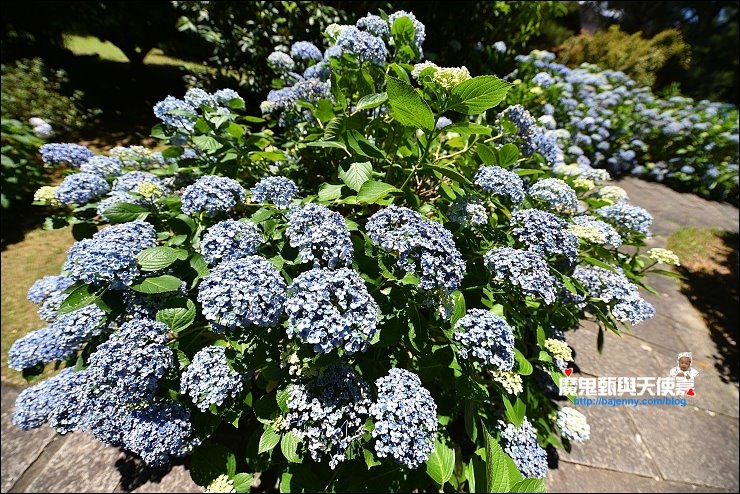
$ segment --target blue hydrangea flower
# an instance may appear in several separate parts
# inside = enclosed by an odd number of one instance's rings
[[[545,72],[538,72],[532,79],[532,83],[538,86],[547,87],[551,86],[554,82],[553,78],[549,73]]]
[[[313,43],[306,41],[299,41],[292,44],[290,51],[290,55],[293,60],[310,61],[321,61],[323,58],[323,54]]]
[[[163,181],[151,173],[142,171],[132,171],[125,173],[114,180],[112,190],[114,192],[124,192],[128,193],[137,191],[138,187],[143,183],[152,183],[164,187]]]
[[[653,218],[651,214],[641,207],[631,205],[625,202],[621,202],[616,204],[600,207],[595,212],[618,229],[623,230],[631,230],[638,232],[647,236],[651,235],[650,228]]]
[[[75,281],[80,280],[88,284],[103,283],[111,283],[110,288],[118,290],[131,285],[140,272],[136,262],[136,255],[145,248],[156,246],[156,232],[151,224],[141,221],[127,223],[108,227],[94,234],[92,238],[78,241],[70,248],[64,268]]]
[[[522,203],[524,196],[524,184],[521,178],[515,173],[494,165],[495,166],[482,166],[477,172],[473,182],[484,190],[498,196],[502,196],[508,198],[513,205],[517,206]]]
[[[61,370],[58,374],[22,391],[16,399],[12,419],[12,423],[24,431],[30,430],[39,427],[48,421],[50,414],[56,409],[65,404],[69,390],[74,387],[74,381],[79,373],[75,371],[71,366]]]
[[[285,177],[279,176],[273,177],[266,177],[260,180],[250,191],[255,201],[261,203],[271,202],[280,209],[286,209],[298,191],[296,184],[291,180]]]
[[[537,127],[536,121],[529,112],[529,111],[520,105],[514,105],[506,108],[498,117],[504,116],[508,117],[515,125],[517,127],[518,135],[526,139],[533,133]]]
[[[327,81],[330,76],[330,69],[329,65],[325,61],[321,61],[305,69],[302,76],[306,79],[317,79],[321,81]]]
[[[448,213],[450,220],[464,226],[468,224],[475,225],[483,225],[488,223],[488,212],[485,206],[479,199],[472,196],[460,196],[450,206]]]
[[[242,390],[244,377],[229,367],[225,352],[225,347],[215,346],[208,346],[196,352],[190,364],[181,376],[181,392],[190,396],[196,406],[202,411],[207,411],[212,404],[220,407],[229,397],[235,397]]]
[[[365,17],[358,19],[355,25],[359,29],[366,31],[376,37],[386,40],[390,37],[390,28],[387,22],[379,16],[368,13]]]
[[[414,273],[420,277],[419,287],[424,290],[440,288],[449,294],[458,288],[465,273],[465,264],[450,232],[437,222],[423,219],[420,214],[410,209],[391,205],[379,211],[370,217],[366,225],[367,232],[371,239],[385,251],[395,253],[399,256],[398,263],[399,267],[408,273]]]
[[[246,191],[238,182],[231,178],[211,175],[207,175],[200,178],[192,184],[185,188],[182,198],[182,212],[189,215],[204,212],[208,215],[214,215],[219,212],[223,211],[227,211],[236,206],[237,202],[244,202],[246,198]]]
[[[196,108],[184,101],[168,95],[165,99],[159,102],[153,107],[154,115],[166,125],[181,129],[189,132],[193,130],[195,122],[197,119]]]
[[[564,154],[555,137],[548,132],[543,130],[531,133],[526,141],[525,153],[530,154],[534,152],[540,153],[545,159],[550,166],[554,167],[564,163]],[[554,125],[555,122],[550,123]]]
[[[213,108],[217,106],[215,96],[200,88],[189,88],[186,92],[183,98],[185,102],[195,109],[197,109],[204,105]]]
[[[287,214],[288,224],[286,234],[291,246],[299,249],[299,255],[302,262],[313,261],[314,268],[318,268],[323,264],[330,268],[352,265],[353,253],[350,235],[342,215],[318,204],[308,204],[300,208],[294,208]]]
[[[574,264],[577,260],[578,238],[566,228],[567,223],[553,214],[536,209],[514,211],[511,218],[512,234],[520,241],[527,245],[528,249],[538,253],[543,257],[560,254],[564,255],[570,264]]]
[[[383,40],[365,31],[361,31],[353,26],[349,26],[340,33],[336,40],[335,44],[342,53],[349,53],[355,55],[361,63],[366,62],[375,65],[383,65],[388,57],[388,51]]]
[[[542,298],[546,304],[550,304],[556,300],[556,289],[555,282],[544,259],[538,254],[534,252],[515,249],[508,247],[491,248],[484,256],[484,263],[492,272],[496,280],[505,281],[520,287],[525,294]]]
[[[221,262],[245,257],[255,254],[263,239],[256,225],[247,221],[237,221],[229,219],[218,223],[209,228],[204,235],[200,245],[203,256],[207,263],[212,266]]]
[[[436,127],[437,129],[441,129],[452,124],[452,120],[444,116],[442,116],[437,120]]]
[[[576,193],[567,183],[562,180],[555,178],[546,178],[535,183],[529,188],[528,195],[532,198],[544,202],[548,208],[560,213],[569,214],[575,213],[578,209],[578,201]]]
[[[42,157],[43,162],[48,165],[55,165],[66,164],[73,167],[78,167],[94,156],[94,153],[86,147],[78,144],[68,143],[50,143],[40,146],[39,151]]]
[[[503,442],[502,446],[504,450],[514,461],[517,467],[523,476],[527,478],[543,478],[547,475],[548,469],[546,451],[537,443],[537,432],[526,417],[521,426],[517,428],[512,424],[499,421],[499,425]]]
[[[328,353],[336,348],[341,348],[348,354],[366,350],[375,333],[378,319],[378,305],[369,294],[363,281],[355,271],[345,268],[336,270],[322,269],[313,269],[297,276],[288,288],[285,309],[288,319],[287,333],[290,338],[296,336],[305,342],[313,345],[313,349],[318,353]]]
[[[621,246],[623,241],[620,235],[611,225],[592,216],[587,215],[573,217],[572,220],[575,226],[571,227],[572,231],[579,237],[591,242],[599,244],[610,245],[615,248]]]
[[[654,307],[640,296],[638,287],[627,278],[621,268],[617,266],[610,270],[596,266],[589,266],[579,265],[574,269],[573,278],[579,281],[586,289],[589,296],[602,301],[607,304],[613,317],[620,321],[627,321],[634,325],[654,317],[655,313]]]
[[[247,328],[252,326],[271,327],[277,323],[282,313],[285,296],[286,285],[279,272],[269,261],[257,256],[250,256],[246,258],[222,262],[205,277],[200,285],[197,299],[202,304],[203,314],[214,329],[221,332],[226,329]]]
[[[503,41],[498,41],[493,44],[493,47],[497,52],[502,53],[506,52],[507,48],[505,42]]]
[[[217,102],[225,105],[229,105],[233,100],[237,100],[243,104],[244,102],[243,98],[234,89],[224,88],[216,91],[213,96]]]
[[[56,198],[61,202],[65,204],[74,204],[83,205],[105,194],[110,190],[110,186],[105,179],[97,175],[89,173],[75,173],[66,177],[56,190]]]
[[[277,72],[282,73],[287,73],[292,72],[295,68],[295,62],[291,56],[286,53],[279,51],[274,51],[269,55],[267,59],[268,65],[272,68]]]
[[[190,418],[190,409],[177,402],[158,401],[147,405],[143,408],[133,410],[130,415],[130,426],[125,430],[122,440],[124,447],[140,456],[148,466],[164,465],[170,462],[170,457],[180,457],[190,453],[200,441],[194,437],[195,433]]]
[[[50,325],[42,329],[31,332],[15,341],[8,352],[9,362],[10,367],[19,371],[40,364],[67,359],[73,355],[91,338],[101,333],[104,328],[105,313],[95,305],[90,305],[59,317]]]
[[[437,406],[428,390],[423,387],[418,376],[404,369],[392,368],[387,376],[377,379],[375,383],[378,393],[377,401],[370,407],[370,413],[374,419],[374,428],[371,435],[375,438],[375,451],[378,457],[383,458],[391,456],[399,463],[411,469],[416,468],[426,461],[435,448],[435,438],[438,427],[437,418]]]
[[[44,303],[48,299],[59,293],[62,293],[74,283],[74,280],[66,276],[60,275],[56,275],[52,276],[46,276],[36,281],[29,289],[27,295],[27,299],[35,304],[40,305]]]
[[[84,173],[90,173],[104,178],[120,176],[123,172],[123,163],[118,158],[102,156],[93,156],[84,163],[80,165],[80,171]]]
[[[161,164],[157,158],[157,154],[142,146],[116,146],[109,151],[110,156],[118,159],[127,167],[132,167],[140,170],[160,166]]]
[[[329,367],[316,379],[291,386],[288,390],[289,394],[287,405],[289,411],[285,417],[285,426],[299,436],[314,461],[320,462],[324,455],[328,455],[330,468],[334,469],[338,464],[346,459],[346,451],[351,442],[360,438],[365,432],[364,426],[372,403],[370,387],[346,364],[336,364]]]
[[[514,362],[514,337],[512,329],[504,318],[498,316],[487,310],[479,309],[470,309],[454,326],[453,340],[459,344],[459,354],[461,358],[473,360],[484,366],[493,366],[502,371],[512,371]]]

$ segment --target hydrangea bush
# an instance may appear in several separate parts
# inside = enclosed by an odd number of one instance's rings
[[[575,69],[556,62],[553,52],[534,51],[528,55],[517,55],[517,69],[507,77],[515,83],[508,95],[508,102],[524,105],[551,135],[561,143],[566,165],[585,164],[608,170],[613,176],[630,175],[664,183],[676,189],[691,192],[707,198],[738,204],[738,109],[733,105],[679,96],[661,97],[653,93],[649,87],[642,87],[622,72],[613,70],[603,70],[594,64],[584,63]],[[573,173],[572,167],[565,167],[558,175]]]
[[[60,208],[53,224],[71,224],[77,240],[59,277],[39,280],[29,291],[29,300],[47,307],[49,328],[17,340],[10,353],[10,365],[31,378],[53,361],[65,366],[61,373],[22,392],[12,421],[25,430],[47,422],[59,432],[85,430],[105,443],[122,447],[157,465],[190,453],[192,479],[212,492],[222,489],[248,492],[254,472],[278,475],[282,492],[441,489],[468,491],[544,490],[548,451],[588,437],[588,426],[580,415],[559,411],[564,398],[553,392],[573,356],[562,335],[588,319],[615,334],[652,316],[655,310],[640,296],[648,272],[662,272],[656,263],[674,259],[665,251],[642,254],[652,217],[625,197],[612,204],[608,172],[580,163],[575,173],[555,173],[566,166],[562,142],[521,106],[504,104],[512,85],[493,75],[472,76],[465,67],[440,67],[421,60],[425,26],[409,12],[365,16],[353,26],[329,25],[324,49],[299,42],[271,58],[281,85],[266,97],[261,117],[243,115],[244,102],[234,91],[189,90],[182,100],[172,95],[154,108],[162,123],[152,130],[167,148],[159,154],[140,147],[116,148],[105,156],[93,156],[70,144],[56,144],[47,155],[80,168],[65,179],[87,186],[51,191]]]

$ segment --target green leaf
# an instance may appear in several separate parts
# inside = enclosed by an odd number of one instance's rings
[[[134,221],[140,219],[149,212],[141,206],[129,203],[121,202],[113,205],[104,211],[103,214],[112,223],[122,223]]]
[[[519,366],[517,373],[525,376],[531,374],[533,370],[533,366],[531,364],[517,348],[514,348],[515,358]]]
[[[194,321],[196,314],[196,308],[194,302],[188,298],[184,297],[179,297],[167,301],[162,309],[158,310],[155,317],[157,321],[165,323],[172,331],[176,333],[188,328]]]
[[[455,458],[455,454],[453,449],[448,447],[438,440],[436,440],[435,449],[430,456],[426,463],[426,470],[428,475],[438,484],[442,487],[450,479],[453,473]]]
[[[307,143],[306,146],[315,147],[319,147],[338,148],[343,150],[348,153],[347,148],[342,142],[332,141],[323,140],[321,141],[315,141]]]
[[[425,167],[434,170],[447,177],[459,183],[463,184],[472,185],[472,182],[466,177],[454,169],[443,165],[429,164]]]
[[[333,184],[325,183],[320,186],[318,193],[318,197],[320,201],[327,202],[335,200],[341,198],[342,192],[344,185],[338,184]]]
[[[316,116],[321,123],[325,123],[331,120],[334,116],[333,106],[331,100],[327,99],[322,99],[318,101],[316,111],[314,112]]]
[[[509,492],[516,493],[546,493],[545,480],[541,478],[527,478],[516,483],[512,486]]]
[[[146,278],[142,282],[132,285],[131,288],[135,291],[150,294],[166,293],[179,290],[182,280],[172,275],[163,275],[158,277]]]
[[[359,192],[363,184],[369,180],[372,174],[372,166],[370,162],[358,162],[354,163],[344,163],[339,166],[338,175],[341,180],[354,191]]]
[[[185,260],[188,256],[188,252],[184,250],[163,246],[157,246],[144,249],[135,258],[143,271],[154,271],[166,268],[178,260]]]
[[[371,204],[375,203],[379,200],[382,199],[392,192],[400,192],[400,190],[393,186],[384,182],[369,180],[363,184],[358,193],[357,198],[357,202]]]
[[[494,165],[498,163],[497,155],[491,147],[482,143],[478,143],[476,146],[476,151],[478,155],[482,160],[483,164],[488,165]]]
[[[365,448],[363,450],[365,462],[368,470],[375,466],[381,465],[382,463],[376,459],[372,451],[369,450]]]
[[[614,267],[604,262],[594,258],[587,256],[583,256],[582,259],[583,260],[593,265],[606,269],[610,271],[614,271]]]
[[[428,132],[433,132],[435,123],[433,113],[427,104],[411,85],[398,79],[386,75],[388,100],[390,107],[390,113],[392,117],[400,123],[405,126],[416,128],[420,128]]]
[[[259,441],[258,454],[262,454],[263,453],[272,450],[280,441],[280,434],[276,433],[273,429],[271,425],[266,425],[263,433]]]
[[[380,160],[384,160],[385,156],[381,150],[367,140],[361,133],[356,130],[352,129],[345,134],[345,137],[347,144],[351,150],[360,155]]]
[[[524,418],[524,403],[518,398],[513,406],[506,396],[501,395],[502,400],[504,404],[505,410],[505,414],[511,423],[516,427],[520,427],[523,422]]]
[[[197,135],[192,137],[193,143],[199,148],[209,153],[213,153],[223,147],[221,143],[213,137],[208,135]]]
[[[492,131],[490,127],[474,123],[468,122],[462,122],[458,123],[453,123],[442,128],[446,132],[455,132],[462,135],[470,135],[474,134],[483,135],[490,135]]]
[[[344,116],[338,116],[331,119],[327,124],[324,130],[323,137],[324,141],[331,141],[339,136],[343,127],[344,120]]]
[[[499,166],[503,167],[507,167],[514,164],[519,159],[520,155],[519,148],[518,150],[517,146],[511,143],[507,143],[499,149]]]
[[[238,493],[246,493],[250,492],[252,485],[254,481],[254,475],[246,473],[239,473],[233,476],[234,489]]]
[[[297,452],[297,447],[299,442],[298,438],[294,435],[292,431],[287,431],[282,437],[280,443],[282,452],[285,457],[289,462],[294,463],[300,463],[301,459]]]
[[[511,84],[494,76],[478,76],[463,82],[459,84],[452,89],[448,104],[446,110],[450,110],[469,115],[473,115],[482,113],[489,109],[494,107],[503,101],[511,85]]]
[[[354,113],[357,113],[361,111],[378,107],[388,99],[388,96],[386,92],[376,93],[367,95],[362,97],[358,102],[355,109]]]
[[[65,299],[60,306],[58,310],[58,314],[61,315],[67,314],[94,303],[102,296],[102,292],[89,293],[89,285],[81,285],[73,290]]]
[[[283,413],[288,413],[289,411],[287,404],[289,397],[289,392],[287,388],[281,390],[276,393],[276,399],[278,406]]]
[[[484,428],[486,464],[486,491],[491,493],[496,492],[508,492],[510,484],[507,468],[504,460],[507,455],[496,440],[492,437],[488,431]]]
[[[466,312],[466,305],[464,295],[458,289],[452,293],[452,295],[454,306],[450,320],[450,324],[453,328],[455,326],[456,322],[464,316]]]

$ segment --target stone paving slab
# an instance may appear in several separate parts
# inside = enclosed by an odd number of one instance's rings
[[[662,477],[668,480],[679,481],[738,491],[739,433],[737,419],[709,414],[705,411],[687,407],[679,407],[673,406],[659,407],[646,406],[633,409],[627,408],[626,413],[650,426],[640,428],[646,445],[659,469]]]
[[[716,493],[735,492],[731,490],[719,489],[691,484],[662,480],[614,471],[561,461],[557,469],[550,470],[546,479],[547,491],[552,493],[565,492],[698,492]]]
[[[0,444],[2,463],[0,488],[1,492],[8,492],[30,465],[37,459],[44,449],[56,437],[56,431],[46,426],[29,431],[23,431],[11,423],[16,398],[21,390],[17,388],[4,385],[0,387],[2,409],[1,414],[2,440]]]
[[[591,429],[590,439],[583,443],[574,443],[570,454],[563,450],[559,452],[561,461],[566,461],[596,467],[660,479],[658,470],[655,463],[651,460],[649,450],[645,448],[644,443],[639,432],[635,429],[630,418],[623,407],[577,406],[575,408],[586,416]]]

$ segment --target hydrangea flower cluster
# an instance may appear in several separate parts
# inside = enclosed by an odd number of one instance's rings
[[[509,394],[518,395],[523,391],[523,381],[521,375],[515,372],[510,372],[493,369],[491,372],[492,379],[500,384]]]
[[[320,461],[325,454],[330,457],[329,466],[333,469],[346,458],[346,451],[351,442],[361,437],[365,431],[364,427],[372,403],[370,387],[348,365],[336,364],[329,367],[317,378],[312,381],[299,383],[290,387],[287,405],[289,411],[285,418],[285,426],[301,438],[314,461]]]
[[[74,283],[74,280],[66,276],[60,275],[54,275],[50,276],[45,276],[36,281],[29,289],[27,295],[27,299],[33,303],[38,305],[42,305],[50,298],[60,293],[62,293]]]
[[[554,357],[563,361],[568,362],[573,360],[572,355],[572,351],[570,347],[563,341],[559,339],[553,338],[549,338],[545,340],[545,349]]]
[[[582,283],[591,297],[601,300],[609,305],[611,314],[619,321],[628,321],[633,325],[652,318],[655,314],[655,309],[651,304],[640,297],[638,287],[629,281],[620,267],[615,267],[611,270],[595,266],[578,265],[574,271],[573,278]]]
[[[131,285],[140,272],[136,262],[136,255],[145,248],[156,246],[156,231],[152,225],[143,221],[138,220],[133,222],[110,226],[94,234],[92,238],[75,242],[68,252],[68,256],[63,269],[69,272],[69,277],[89,284],[110,283],[110,289],[119,290]]]
[[[215,224],[206,230],[200,244],[201,251],[206,262],[212,266],[224,261],[234,260],[255,254],[262,243],[263,239],[256,225],[248,221],[237,221],[229,219]]]
[[[282,73],[287,73],[293,71],[295,67],[295,63],[293,59],[290,55],[284,52],[280,51],[274,51],[268,56],[267,60],[268,64],[271,68],[277,72]]]
[[[221,406],[229,397],[235,397],[242,390],[244,377],[229,367],[225,352],[225,347],[217,346],[206,346],[195,354],[191,362],[181,377],[181,392],[190,396],[197,407],[204,412],[212,405]]]
[[[648,250],[647,255],[648,257],[657,263],[660,263],[677,266],[680,266],[680,261],[678,256],[672,251],[667,249],[661,248],[652,248]]]
[[[280,209],[286,209],[295,195],[297,194],[298,188],[293,181],[285,177],[279,176],[267,177],[260,180],[250,191],[255,201],[261,203],[271,202]]]
[[[566,222],[553,214],[536,209],[527,209],[513,212],[511,217],[512,233],[518,240],[526,244],[529,250],[536,252],[542,256],[561,254],[565,256],[570,264],[576,264],[577,258],[578,238],[566,228]]]
[[[119,159],[114,157],[100,156],[91,156],[85,163],[80,165],[80,172],[97,175],[103,178],[120,176],[123,172],[123,164]]]
[[[590,437],[590,427],[585,416],[580,412],[570,407],[562,407],[557,413],[556,423],[561,432],[564,437],[572,441],[579,442],[587,441]]]
[[[487,310],[481,309],[469,309],[465,316],[458,320],[454,327],[453,340],[459,344],[458,352],[461,358],[473,360],[483,366],[491,366],[503,371],[512,371],[514,363],[514,337],[512,329],[504,318],[498,316]]]
[[[197,121],[196,108],[187,102],[168,95],[165,99],[157,103],[153,108],[154,115],[166,125],[171,126],[189,132],[193,130],[196,119]]]
[[[437,222],[423,219],[420,214],[408,208],[391,205],[372,215],[366,225],[367,232],[372,240],[387,252],[398,253],[398,264],[404,271],[417,274],[420,278],[419,287],[424,290],[440,288],[448,294],[459,287],[465,272],[465,264],[450,232]]]
[[[116,146],[109,151],[110,157],[119,159],[125,167],[130,167],[138,169],[148,169],[162,165],[161,154],[156,153],[143,146],[133,145],[135,146]]]
[[[578,201],[576,193],[567,183],[562,180],[555,178],[548,178],[535,182],[529,190],[528,194],[531,198],[542,201],[551,209],[556,212],[567,214],[574,214],[578,209]]]
[[[365,17],[359,19],[355,24],[357,28],[368,32],[374,36],[386,40],[390,37],[390,28],[387,22],[379,16],[368,13]]]
[[[525,294],[542,298],[546,304],[552,304],[556,298],[556,289],[555,282],[544,259],[538,253],[520,250],[508,247],[497,247],[487,252],[484,257],[484,263],[493,273],[495,279],[505,281],[520,287]]]
[[[355,55],[361,63],[366,62],[375,65],[382,65],[388,57],[388,51],[383,40],[366,31],[362,31],[353,26],[349,26],[340,33],[335,42],[334,46],[338,47],[340,53],[349,53]]]
[[[66,164],[73,167],[78,167],[94,156],[94,153],[86,147],[78,144],[70,143],[49,143],[40,146],[39,151],[45,164],[50,166],[57,165]]]
[[[437,417],[437,406],[428,390],[423,387],[418,376],[411,372],[400,368],[392,368],[387,376],[377,379],[375,383],[378,393],[377,401],[370,406],[370,413],[374,419],[374,428],[371,435],[376,439],[375,450],[377,456],[383,458],[391,456],[399,463],[411,469],[416,468],[426,462],[435,447],[435,438],[438,426]]]
[[[24,431],[35,429],[47,422],[49,414],[55,409],[64,405],[65,398],[77,374],[74,369],[69,367],[63,369],[55,376],[23,390],[16,399],[12,419],[12,423]]]
[[[214,330],[221,332],[227,329],[248,328],[252,326],[269,327],[274,326],[282,314],[285,297],[286,284],[278,271],[269,261],[257,256],[249,256],[245,258],[222,262],[211,271],[200,283],[197,299],[202,305],[203,314]]]
[[[415,32],[413,42],[421,54],[423,44],[426,36],[424,24],[417,20],[413,13],[400,10],[389,15],[388,22],[389,26],[392,27],[397,18],[404,17],[408,18],[413,22]]]
[[[205,493],[236,493],[236,490],[234,486],[234,481],[229,478],[227,474],[221,474],[212,481],[206,488]]]
[[[91,338],[101,333],[104,328],[105,313],[95,305],[90,305],[59,317],[46,327],[29,333],[15,341],[8,352],[9,362],[10,367],[19,371],[37,365],[55,361],[61,361],[71,356],[85,344]]]
[[[517,128],[517,132],[519,136],[527,140],[536,132],[537,125],[536,121],[532,116],[529,111],[520,105],[508,106],[503,112],[499,113],[499,117],[506,116]]]
[[[114,180],[113,184],[112,191],[124,193],[136,192],[139,186],[144,183],[151,183],[163,186],[162,181],[152,173],[143,171],[132,171],[123,174]]]
[[[490,166],[483,166],[477,172],[474,178],[474,183],[479,186],[484,190],[492,193],[497,196],[503,196],[508,198],[515,207],[521,204],[524,198],[524,183],[520,177],[515,173],[494,165]]]
[[[595,244],[606,245],[610,245],[615,248],[621,246],[623,241],[620,235],[611,225],[592,216],[588,215],[581,215],[572,218],[573,225],[568,227],[571,232],[579,238]]]
[[[479,199],[471,196],[460,196],[450,206],[448,213],[450,220],[464,226],[468,224],[475,225],[483,225],[488,223],[488,212],[486,208]]]
[[[546,451],[537,443],[537,432],[526,417],[520,427],[516,427],[512,424],[507,424],[500,421],[499,424],[503,441],[503,449],[514,461],[517,467],[524,477],[531,478],[544,478],[547,474],[548,468]]]
[[[306,41],[297,41],[291,46],[290,53],[291,58],[304,61],[313,61],[317,62],[323,60],[323,55],[319,49],[313,43]]]
[[[193,439],[194,430],[190,420],[190,410],[180,403],[159,401],[147,404],[144,408],[133,410],[130,414],[130,424],[123,432],[122,442],[125,447],[139,455],[145,463],[152,466],[169,464],[171,456],[180,457],[188,454],[197,443],[198,439]]]
[[[106,180],[100,176],[90,173],[75,173],[66,177],[56,190],[56,197],[62,204],[74,204],[83,205],[99,197],[104,195],[109,191],[110,187]]]
[[[349,231],[341,214],[333,211],[324,206],[316,204],[307,204],[302,207],[293,209],[287,214],[288,224],[286,234],[292,247],[298,248],[301,261],[306,262],[313,261],[314,268],[318,268],[323,264],[332,269],[338,266],[350,266],[353,259],[353,251]]]
[[[328,353],[336,348],[341,348],[348,354],[367,350],[376,330],[376,325],[379,317],[377,304],[369,294],[363,281],[356,272],[348,268],[342,268],[337,270],[321,269],[313,269],[297,276],[288,288],[285,310],[288,316],[287,334],[290,338],[296,336],[305,342],[313,345],[313,349],[318,353]]]
[[[651,214],[641,207],[631,205],[625,202],[620,202],[616,204],[605,206],[596,209],[596,213],[618,229],[631,230],[645,235],[649,237],[651,235],[650,228],[653,218]]]
[[[208,175],[200,178],[184,189],[182,200],[182,213],[191,214],[203,213],[212,216],[219,212],[228,211],[237,205],[237,202],[244,202],[246,198],[246,191],[236,180],[226,177]]]
[[[608,200],[613,203],[617,203],[623,201],[625,201],[629,199],[627,192],[621,187],[613,185],[605,185],[600,188],[598,192],[598,196],[602,199]]]

